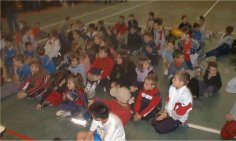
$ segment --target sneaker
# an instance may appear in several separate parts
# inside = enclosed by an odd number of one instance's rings
[[[168,75],[168,69],[165,69],[164,71],[164,75]]]
[[[75,117],[71,119],[72,122],[78,125],[82,125],[80,126],[86,127],[87,121],[82,117]]]
[[[69,111],[59,110],[56,114],[56,116],[63,117],[71,116],[71,112]]]

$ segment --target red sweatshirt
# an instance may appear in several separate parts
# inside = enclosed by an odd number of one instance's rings
[[[190,40],[189,43],[183,42],[183,47],[184,53],[185,61],[190,61],[190,54],[191,44],[192,40]]]
[[[113,26],[114,32],[115,30],[117,34],[119,34],[124,35],[126,32],[128,28],[126,24],[125,23],[121,24],[118,22],[114,25],[114,28]]]
[[[147,116],[161,101],[161,96],[159,91],[156,87],[151,90],[140,90],[137,98],[135,102],[134,108],[134,112],[137,113],[139,113],[142,117],[142,118]],[[140,111],[143,106],[143,105],[147,105],[148,106],[144,107],[142,111]]]
[[[105,57],[103,58],[96,58],[94,62],[91,67],[89,72],[90,72],[92,68],[98,68],[102,69],[101,79],[103,79],[107,77],[108,75],[109,77],[112,70],[114,62],[113,61],[110,57]]]

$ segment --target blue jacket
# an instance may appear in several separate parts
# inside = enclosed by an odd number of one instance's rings
[[[49,58],[47,55],[45,55],[41,57],[41,61],[43,65],[43,67],[47,70],[49,74],[52,74],[56,72],[56,66],[52,60],[50,59]]]

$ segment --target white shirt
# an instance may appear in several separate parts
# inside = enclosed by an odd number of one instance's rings
[[[178,121],[184,122],[188,119],[189,113],[192,109],[192,96],[187,86],[184,86],[178,89],[177,90],[174,86],[170,86],[169,93],[169,99],[165,107],[170,117],[171,117],[175,120],[180,120]],[[184,113],[183,115],[179,114],[178,114],[177,110],[181,110],[178,108],[185,109],[185,108],[188,109]]]
[[[45,54],[49,56],[50,59],[54,58],[52,57],[57,57],[60,49],[61,48],[59,40],[57,39],[53,40],[55,39],[49,39],[46,44],[44,48],[45,50]]]
[[[111,113],[110,112],[107,122],[104,124],[100,121],[93,120],[90,128],[91,129],[89,130],[94,132],[96,129],[97,131],[100,136],[102,140],[107,141],[125,141],[125,134],[122,122],[121,121],[117,116]]]

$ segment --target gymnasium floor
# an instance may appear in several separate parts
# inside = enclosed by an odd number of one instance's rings
[[[206,18],[206,24],[209,30],[220,31],[215,38],[207,41],[206,43],[205,52],[215,47],[216,44],[225,28],[229,24],[236,27],[236,14],[236,2],[230,1],[218,1],[132,1],[125,3],[118,3],[109,5],[105,5],[102,3],[83,3],[76,5],[73,7],[51,8],[40,12],[22,13],[19,16],[20,21],[26,19],[31,26],[36,21],[40,21],[41,23],[42,30],[49,31],[53,27],[59,27],[65,17],[70,16],[74,22],[79,19],[86,23],[96,22],[102,19],[107,24],[111,24],[115,23],[119,15],[124,15],[127,17],[130,13],[134,14],[140,25],[144,25],[147,18],[147,13],[151,11],[155,12],[156,16],[164,18],[164,25],[166,29],[175,26],[179,26],[181,14],[187,14],[190,23],[194,23],[199,15],[204,15]],[[227,82],[236,75],[234,68],[230,62],[230,58],[236,58],[236,56],[232,55],[228,57],[223,57],[217,60],[219,64],[219,69],[222,77],[223,85],[218,94],[207,99],[203,99],[203,105],[198,107],[194,106],[189,119],[189,128],[180,128],[176,131],[172,133],[163,135],[157,134],[152,127],[143,121],[137,123],[132,121],[125,127],[126,135],[128,140],[213,140],[220,140],[219,132],[225,121],[225,114],[228,114],[236,98],[236,94],[230,94],[224,91]],[[18,139],[25,140],[29,139],[42,140],[50,140],[56,137],[59,137],[65,140],[74,140],[77,132],[89,129],[89,125],[85,128],[74,124],[70,121],[70,117],[62,120],[57,119],[55,114],[58,109],[53,107],[47,107],[40,111],[35,110],[36,103],[38,102],[26,99],[18,101],[14,95],[1,100],[1,120],[0,118],[1,124],[5,125],[10,130],[5,134],[4,139]],[[163,76],[163,70],[162,63],[160,60],[157,70],[157,72],[159,79],[159,86],[164,100],[167,95],[168,87],[166,76]],[[99,90],[98,89],[96,97],[112,98],[108,95]],[[3,29],[7,28],[5,19],[1,19],[2,23]],[[235,31],[233,36],[236,37]]]

